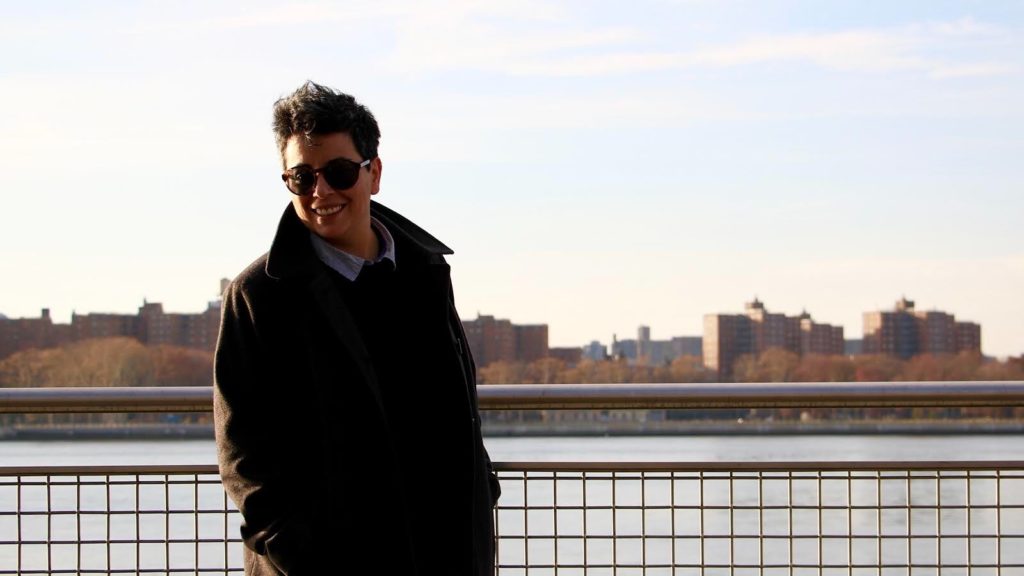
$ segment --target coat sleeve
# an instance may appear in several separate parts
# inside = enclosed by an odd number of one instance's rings
[[[259,331],[259,308],[254,306],[252,296],[235,281],[224,294],[220,334],[215,356],[214,379],[214,417],[219,469],[224,488],[243,515],[242,536],[245,545],[256,553],[267,556],[282,573],[291,575],[307,573],[300,561],[309,557],[315,535],[297,500],[304,491],[300,487],[292,486],[285,472],[289,467],[288,438],[276,423],[281,422],[281,414],[276,412],[269,388],[274,374],[278,372],[266,351],[267,346]]]
[[[449,294],[449,300],[450,320],[454,334],[459,341],[458,346],[465,360],[464,367],[466,371],[467,386],[469,390],[470,401],[475,420],[477,438],[481,438],[481,450],[486,468],[487,478],[490,490],[492,508],[496,506],[501,493],[500,483],[486,448],[482,444],[482,425],[478,401],[475,361],[468,343],[462,323],[454,303],[454,291],[450,287]]]

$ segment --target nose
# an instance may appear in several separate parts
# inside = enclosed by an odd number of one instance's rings
[[[334,189],[327,183],[322,173],[318,172],[314,174],[315,180],[312,192],[313,196],[318,197],[324,197],[329,194],[334,193]]]

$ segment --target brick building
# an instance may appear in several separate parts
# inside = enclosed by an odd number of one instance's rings
[[[72,340],[71,326],[66,324],[53,324],[49,308],[43,308],[39,318],[22,318],[12,319],[4,317],[0,318],[0,358],[4,358],[21,350],[33,348],[48,348],[58,346]]]
[[[475,320],[462,320],[469,346],[478,367],[483,367],[496,361],[515,362],[530,362],[548,356],[548,328],[547,324],[527,325],[517,325],[506,319],[497,319],[493,316],[479,315]]]
[[[981,351],[981,326],[971,322],[958,322],[952,314],[940,311],[915,311],[915,302],[902,297],[891,311],[866,312],[863,316],[863,353],[868,354],[883,354],[908,359],[919,354],[954,354],[964,351]]]
[[[216,346],[216,342],[219,331],[220,313],[220,302],[211,302],[203,313],[195,314],[165,313],[161,303],[145,303],[139,310],[138,339],[149,345],[168,344],[213,351]]]
[[[555,347],[553,348],[549,348],[548,353],[549,357],[558,359],[564,362],[568,367],[576,366],[582,360],[584,350],[580,347]]]
[[[769,312],[757,298],[745,305],[745,314],[709,314],[704,317],[703,357],[705,367],[717,371],[721,380],[731,378],[734,362],[744,354],[756,355],[770,348],[781,348],[802,356],[811,354],[838,355],[844,354],[843,327],[815,322],[806,311],[795,317]]]
[[[144,302],[135,315],[103,313],[78,314],[73,312],[70,324],[53,323],[49,309],[42,309],[40,318],[23,318],[13,319],[0,317],[0,359],[19,351],[34,348],[50,348],[77,341],[95,338],[124,337],[134,338],[147,345],[165,344],[210,351],[214,351],[219,332],[220,312],[220,299],[208,303],[207,310],[197,314],[164,313],[162,304]]]

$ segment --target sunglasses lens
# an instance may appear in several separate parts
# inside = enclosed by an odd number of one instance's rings
[[[328,163],[323,169],[323,175],[328,184],[335,190],[346,190],[352,187],[358,179],[359,173],[359,165],[346,159],[337,159]]]
[[[316,177],[315,173],[311,170],[295,170],[288,176],[286,180],[289,190],[298,195],[306,195],[310,193],[315,185]]]

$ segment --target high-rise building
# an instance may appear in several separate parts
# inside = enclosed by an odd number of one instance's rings
[[[731,376],[733,365],[736,359],[745,354],[755,353],[754,342],[751,329],[751,319],[745,315],[709,314],[704,316],[703,353],[703,361],[706,368],[717,371],[721,380]]]
[[[650,327],[645,325],[638,326],[637,335],[636,354],[637,358],[647,358],[649,362],[653,351],[652,348],[652,343],[650,335]]]
[[[981,351],[981,326],[971,322],[957,322],[953,315],[942,311],[915,311],[915,302],[904,297],[897,301],[893,310],[868,312],[863,314],[863,353],[868,354],[882,354],[907,359],[919,354],[953,354],[963,351]]]
[[[980,353],[981,349],[981,328],[979,324],[971,322],[955,322],[955,329],[956,349],[958,352],[965,351],[976,351]]]
[[[483,367],[496,361],[515,362],[529,362],[548,356],[548,328],[546,324],[526,325],[516,325],[505,319],[497,319],[491,315],[479,315],[476,319],[462,321],[468,344],[478,367]]]
[[[844,353],[843,327],[816,323],[806,311],[797,316],[786,316],[782,314],[768,312],[763,303],[756,299],[746,304],[744,314],[709,314],[704,317],[703,357],[705,367],[717,371],[723,381],[731,377],[735,361],[744,354],[758,354],[770,348],[780,348],[800,355],[817,354],[831,355]]]
[[[842,327],[816,323],[811,318],[805,311],[799,318],[799,332],[800,338],[799,355],[821,354],[826,355],[845,354],[845,341]]]
[[[516,350],[516,360],[524,362],[531,362],[548,356],[548,326],[545,324],[523,325],[518,325],[512,324],[515,332]]]

